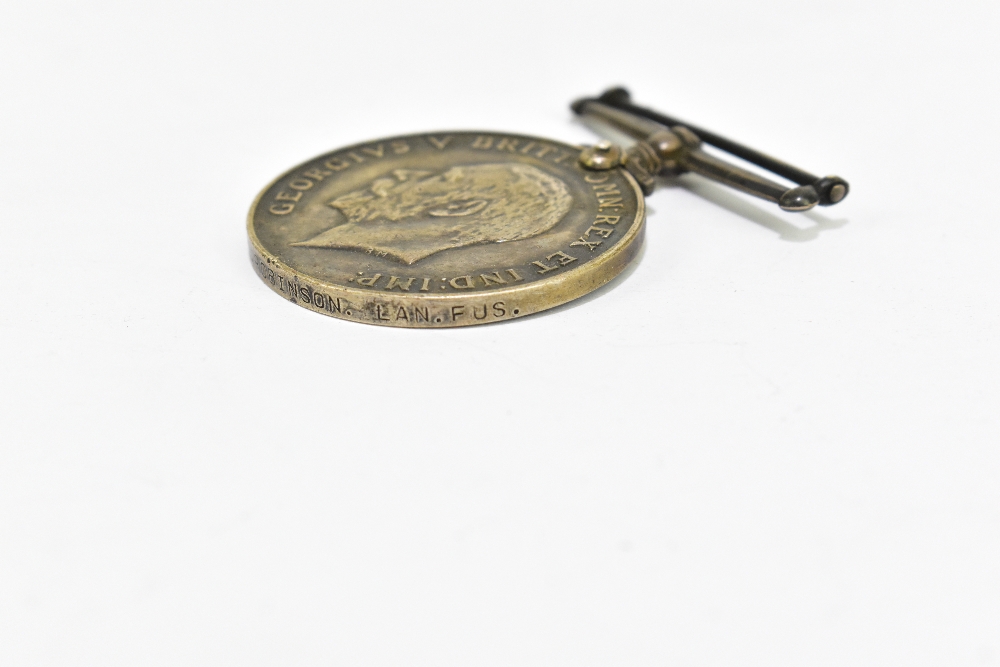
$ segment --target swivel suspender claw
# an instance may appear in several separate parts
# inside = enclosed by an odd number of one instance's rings
[[[828,206],[842,201],[849,192],[849,183],[838,176],[819,177],[723,137],[647,108],[632,104],[629,92],[623,88],[612,88],[596,98],[586,98],[573,103],[572,108],[577,114],[599,120],[639,140],[626,151],[605,141],[584,149],[579,158],[584,168],[600,170],[623,165],[638,182],[646,195],[652,194],[657,176],[672,176],[687,172],[693,172],[760,198],[776,203],[786,211],[806,211],[817,205]],[[711,155],[701,149],[702,143],[708,144],[797,184],[793,187],[788,187]]]

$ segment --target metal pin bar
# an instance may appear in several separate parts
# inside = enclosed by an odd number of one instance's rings
[[[787,210],[798,211],[807,210],[815,205],[831,205],[839,202],[848,194],[849,184],[837,176],[819,177],[733,141],[661,113],[632,104],[628,91],[623,88],[613,88],[598,97],[580,100],[571,106],[576,113],[597,118],[651,145],[664,163],[662,167],[656,165],[649,151],[641,151],[643,165],[633,173],[653,170],[644,187],[651,188],[654,173],[675,173],[691,171],[775,203]],[[698,147],[702,141],[798,184],[797,188],[789,188],[707,154]],[[663,132],[680,136],[686,150],[679,151],[665,143]],[[658,133],[658,140],[651,140]]]

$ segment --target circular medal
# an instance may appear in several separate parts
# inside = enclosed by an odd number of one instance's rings
[[[847,181],[837,176],[819,177],[728,139],[633,103],[627,90],[614,87],[598,97],[579,100],[571,106],[576,113],[609,126],[638,140],[626,150],[605,140],[586,149],[535,137],[487,132],[450,132],[410,135],[363,143],[317,157],[279,177],[256,198],[248,217],[251,259],[256,272],[272,289],[294,303],[326,315],[373,324],[407,327],[452,327],[503,321],[535,313],[571,301],[611,281],[636,257],[644,235],[644,196],[652,193],[659,178],[693,172],[795,212],[840,203],[850,190]],[[703,142],[793,183],[783,184],[702,150]]]
[[[644,192],[625,168],[587,169],[580,163],[581,148],[546,139],[490,132],[453,132],[402,136],[363,143],[319,156],[285,173],[259,194],[248,215],[251,260],[258,275],[271,289],[296,304],[325,315],[372,324],[407,327],[453,327],[511,320],[560,305],[606,284],[627,266],[640,249],[644,227]]]

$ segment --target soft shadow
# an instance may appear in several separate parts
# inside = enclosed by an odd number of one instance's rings
[[[832,219],[814,210],[788,214],[809,222],[803,226],[797,226],[742,197],[725,187],[699,177],[687,174],[667,182],[681,187],[701,198],[725,209],[734,214],[777,233],[782,240],[794,242],[803,242],[815,240],[821,232],[840,228],[849,223],[845,218]]]

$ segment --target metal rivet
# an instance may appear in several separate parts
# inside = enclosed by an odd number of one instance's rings
[[[607,170],[612,169],[621,164],[622,156],[621,148],[611,143],[610,141],[604,140],[593,146],[585,148],[581,151],[579,158],[580,164],[585,168],[593,170]]]

